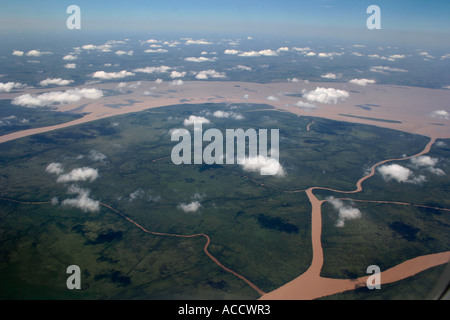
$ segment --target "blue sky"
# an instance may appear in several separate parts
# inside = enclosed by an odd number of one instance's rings
[[[65,9],[73,3],[81,8],[83,32],[109,31],[153,31],[157,32],[172,31],[247,33],[295,34],[304,35],[327,34],[331,36],[354,33],[362,37],[367,35],[366,21],[368,17],[366,10],[369,5],[376,4],[381,8],[382,33],[389,37],[389,32],[408,32],[416,34],[416,39],[429,33],[439,34],[450,33],[450,0],[430,0],[426,1],[408,0],[277,0],[198,0],[194,1],[184,0],[153,1],[145,0],[116,1],[94,0],[44,0],[34,1],[24,0],[6,1],[2,0],[0,6],[0,28],[5,32],[16,30],[49,30],[62,31],[66,29],[65,21],[69,17]]]

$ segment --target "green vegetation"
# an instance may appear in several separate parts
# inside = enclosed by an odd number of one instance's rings
[[[67,122],[81,118],[82,115],[53,111],[43,108],[37,109],[15,106],[11,105],[11,100],[4,100],[0,100],[0,135],[4,135],[10,133],[29,129],[49,126]]]
[[[104,207],[95,213],[61,205],[61,200],[76,197],[67,193],[70,183],[56,183],[56,175],[45,172],[51,162],[62,163],[66,173],[75,168],[90,167],[98,170],[99,176],[94,182],[82,181],[73,184],[90,191],[89,196],[116,209],[151,231],[187,235],[205,233],[211,238],[210,253],[226,266],[245,277],[266,292],[273,290],[305,272],[311,263],[311,206],[304,192],[286,194],[285,190],[302,190],[313,185],[354,191],[356,182],[371,164],[387,158],[395,158],[420,152],[429,140],[425,137],[374,127],[315,118],[302,117],[274,110],[266,105],[234,105],[232,110],[245,116],[242,120],[215,118],[210,115],[217,110],[228,110],[232,106],[223,104],[187,105],[183,104],[115,117],[0,144],[0,197],[31,202],[58,199],[58,204],[27,205],[0,200],[0,298],[105,299],[256,299],[259,295],[241,280],[217,266],[203,251],[204,237],[180,238],[147,234],[116,213]],[[444,214],[433,214],[416,208],[359,203],[363,215],[361,219],[346,222],[344,229],[335,227],[336,217],[330,204],[324,204],[324,219],[323,238],[325,254],[324,274],[339,277],[352,277],[371,264],[379,264],[382,268],[430,251],[448,250],[449,242],[443,241],[449,222]],[[183,127],[183,121],[190,115],[203,115],[212,121],[210,126],[223,131],[228,128],[280,129],[280,161],[286,172],[286,177],[266,176],[244,171],[240,165],[174,165],[169,157],[176,142],[170,142],[170,129]],[[388,185],[378,176],[365,183],[362,198],[381,199],[404,196],[403,187],[383,192]],[[72,292],[66,288],[66,268],[74,263],[82,269],[82,290]],[[196,200],[202,205],[197,212],[185,212],[178,206]],[[441,187],[442,181],[429,178],[431,191]],[[93,150],[105,155],[104,159],[93,158],[89,153]],[[427,194],[428,200],[444,206],[448,204]],[[448,155],[441,149],[432,150],[448,160]],[[320,197],[336,194],[320,191]],[[310,132],[305,128],[313,121]]]

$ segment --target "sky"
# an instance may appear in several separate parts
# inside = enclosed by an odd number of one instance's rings
[[[448,36],[450,32],[450,0],[430,0],[426,1],[410,0],[278,0],[171,0],[165,1],[133,0],[129,1],[81,0],[41,0],[37,1],[21,0],[10,1],[0,0],[0,26],[2,34],[14,32],[46,31],[67,32],[66,21],[70,14],[66,13],[67,6],[75,4],[81,8],[81,32],[116,31],[174,32],[181,31],[223,33],[275,34],[310,36],[321,35],[364,38],[368,37],[405,38],[398,34],[407,34],[415,41],[434,39],[437,43],[443,35]],[[367,7],[374,4],[381,8],[381,30],[368,30],[366,26],[367,18],[371,15],[366,13]]]

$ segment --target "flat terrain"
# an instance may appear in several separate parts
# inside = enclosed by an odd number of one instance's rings
[[[369,117],[392,120],[397,122],[371,122],[367,119],[340,117],[338,113],[368,116],[356,104],[368,103],[363,96],[345,104],[331,105],[309,112],[291,106],[300,98],[281,95],[278,102],[267,102],[267,95],[279,92],[302,92],[298,84],[186,83],[182,87],[160,92],[165,98],[142,97],[138,92],[103,98],[95,102],[59,107],[61,111],[75,110],[89,114],[72,122],[73,126],[52,127],[2,136],[0,177],[3,187],[1,193],[1,275],[5,284],[1,296],[7,298],[95,298],[180,299],[188,297],[202,299],[257,299],[260,295],[244,281],[215,264],[204,252],[205,239],[199,237],[182,239],[145,233],[116,212],[105,207],[95,212],[87,212],[60,204],[63,200],[72,197],[68,192],[70,183],[56,183],[56,176],[46,172],[46,167],[53,162],[61,163],[67,172],[74,168],[91,167],[98,170],[99,176],[95,181],[78,182],[77,186],[88,189],[90,197],[110,206],[147,230],[181,235],[206,234],[212,240],[207,250],[224,266],[243,276],[264,292],[272,292],[307,271],[313,260],[311,202],[304,190],[315,186],[350,191],[373,164],[386,159],[395,159],[421,152],[431,140],[415,131],[437,138],[446,136],[445,128],[419,122],[427,117],[428,109],[404,115],[407,119],[394,112],[382,116],[372,112]],[[447,251],[450,246],[446,234],[450,221],[446,212],[386,204],[352,203],[363,211],[362,217],[348,222],[344,228],[336,228],[336,211],[325,202],[322,235],[324,262],[321,275],[341,279],[352,279],[363,276],[368,265],[378,264],[385,270],[415,257]],[[280,162],[287,173],[285,177],[261,177],[258,173],[246,172],[239,166],[173,165],[168,157],[175,143],[170,141],[170,129],[183,127],[183,120],[191,115],[204,116],[210,119],[214,128],[280,128]],[[447,197],[448,177],[427,174],[426,190],[422,185],[386,183],[378,174],[364,183],[364,191],[350,196],[361,199],[402,201],[449,208]],[[67,291],[65,268],[73,263],[82,268],[83,289],[79,293]],[[449,173],[449,140],[439,139],[440,146],[433,145],[429,155],[439,157],[442,170]],[[243,120],[215,118],[210,115],[217,110],[243,114]],[[184,212],[179,205],[195,201],[202,205],[197,212]],[[327,117],[370,123],[374,126],[313,117],[331,109]],[[423,89],[438,93],[430,110],[435,110],[440,100],[446,97],[448,91]],[[331,191],[321,190],[315,193],[321,202],[329,195],[340,196]],[[421,284],[425,292],[437,278],[436,274]],[[392,92],[421,91],[385,86]],[[57,197],[58,204],[28,204],[23,202],[48,202]],[[377,90],[368,88],[364,95],[375,94]],[[182,95],[190,104],[178,104]],[[93,150],[106,157],[92,157]],[[158,108],[176,101],[177,105]],[[252,99],[243,98],[246,91]]]

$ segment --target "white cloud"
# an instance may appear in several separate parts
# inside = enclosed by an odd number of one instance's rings
[[[368,84],[372,84],[376,83],[376,81],[372,79],[353,79],[348,82],[354,84],[361,86],[366,86]]]
[[[42,86],[55,85],[61,86],[65,86],[70,84],[74,82],[73,80],[64,80],[60,78],[48,78],[46,79],[41,81],[38,83]]]
[[[186,74],[186,72],[182,71],[184,72],[172,71],[170,75],[171,78],[180,78],[185,76]]]
[[[131,202],[137,199],[142,199],[145,195],[145,191],[141,189],[137,189],[137,190],[131,193],[130,192],[129,198],[129,202]]]
[[[293,47],[292,49],[296,51],[303,52],[311,51],[311,48],[309,47],[300,48],[298,47]]]
[[[70,194],[78,194],[77,198],[67,199],[63,200],[61,204],[64,206],[69,206],[74,207],[80,209],[85,212],[97,212],[100,208],[99,201],[94,200],[89,197],[89,190],[80,188],[73,185],[69,187],[68,192]]]
[[[274,96],[269,96],[265,98],[268,100],[271,101],[279,101],[279,98]]]
[[[63,165],[60,163],[52,163],[48,165],[46,169],[46,172],[55,174],[59,175],[64,172]]]
[[[247,66],[242,65],[238,65],[236,68],[240,70],[248,71],[252,71],[252,68]]]
[[[338,101],[347,99],[349,97],[349,93],[343,90],[339,90],[332,88],[328,88],[318,87],[314,90],[309,92],[304,92],[304,97],[310,102],[317,102],[326,104],[330,104],[332,103],[337,104]]]
[[[437,158],[433,158],[429,156],[421,156],[417,157],[414,157],[410,159],[410,160],[414,167],[419,168],[424,168],[430,172],[436,175],[445,175],[445,173],[442,169],[438,168],[435,168],[436,164],[438,163],[438,159]]]
[[[209,78],[209,77],[214,78],[225,78],[226,76],[224,73],[218,72],[214,70],[202,70],[204,71],[200,71],[196,76],[197,79],[201,80],[205,80]]]
[[[392,59],[402,59],[406,57],[406,55],[400,54],[396,54],[394,55],[390,55],[389,58]]]
[[[87,44],[89,45],[83,45],[81,48],[84,50],[90,51],[91,50],[98,50],[102,52],[110,52],[112,47],[112,46],[108,44],[100,45],[96,46],[98,45]]]
[[[91,77],[105,80],[115,79],[119,79],[135,75],[134,73],[126,71],[127,70],[123,70],[119,72],[113,72],[97,71],[91,75],[93,76]]]
[[[289,51],[289,48],[287,47],[279,47],[281,48],[277,49],[277,52],[285,52]]]
[[[24,52],[23,51],[15,50],[14,50],[12,54],[12,55],[17,56],[23,56],[24,54]]]
[[[270,56],[277,56],[278,54],[277,52],[270,49],[266,49],[264,50],[256,51],[252,51],[244,52],[240,53],[239,56],[244,57],[251,57]]]
[[[397,164],[393,164],[389,165],[384,165],[377,169],[381,174],[384,180],[387,181],[394,180],[401,183],[420,183],[425,181],[425,177],[421,175],[415,178],[413,172],[409,169]]]
[[[138,68],[133,70],[133,72],[148,73],[148,74],[157,73],[165,73],[167,72],[172,68],[167,66],[162,65],[158,67],[150,67],[150,66],[143,68]]]
[[[240,53],[240,51],[233,49],[226,49],[224,52],[224,54],[232,55],[236,55]]]
[[[182,86],[184,84],[183,80],[179,79],[178,80],[174,80],[171,82],[171,86]]]
[[[244,118],[241,114],[230,111],[224,111],[218,110],[213,113],[213,116],[219,118],[232,118],[238,120],[240,120]]]
[[[345,225],[345,221],[360,218],[362,214],[361,214],[360,210],[351,206],[345,205],[342,200],[334,198],[335,197],[327,197],[326,199],[334,208],[334,209],[338,210],[339,215],[338,220],[336,224],[336,227],[344,227]]]
[[[188,57],[184,59],[185,61],[192,62],[200,63],[203,62],[212,62],[216,60],[218,58],[212,57],[214,58],[209,58],[205,57],[201,56],[203,57]]]
[[[450,113],[444,110],[436,110],[432,112],[431,112],[430,116],[434,118],[445,120],[448,120],[450,117]]]
[[[142,42],[144,43],[148,43],[151,44],[158,43],[161,41],[154,39],[150,39]]]
[[[44,54],[51,54],[51,52],[42,52],[38,50],[32,50],[26,53],[27,56],[35,57],[38,57]]]
[[[41,107],[56,104],[62,104],[75,103],[79,101],[84,98],[91,99],[97,99],[103,96],[103,91],[93,88],[89,88],[77,89],[79,88],[65,91],[46,92],[42,94],[38,95],[34,95],[27,94],[19,96],[14,98],[11,103],[15,105],[30,107]]]
[[[210,122],[208,119],[204,118],[205,117],[191,115],[188,119],[185,119],[183,123],[184,125],[185,126],[194,125],[197,123],[205,124],[209,124]]]
[[[74,63],[69,63],[63,66],[66,68],[69,69],[74,69],[76,68],[76,64]]]
[[[79,181],[88,181],[92,182],[98,178],[98,171],[99,170],[88,167],[84,167],[82,168],[78,168],[74,169],[69,173],[60,175],[57,179],[58,184],[59,183],[63,183]]]
[[[285,176],[285,172],[283,168],[277,159],[268,157],[261,155],[254,157],[249,157],[245,158],[244,164],[241,165],[245,171],[256,172],[260,172],[261,175],[266,175],[277,176],[281,177]]]
[[[17,89],[25,87],[25,84],[18,83],[14,82],[9,82],[5,83],[0,83],[0,92],[10,92],[14,89]]]
[[[309,57],[316,56],[316,53],[314,52],[307,52],[309,53],[305,54],[305,56]]]
[[[158,48],[160,49],[148,49],[143,52],[147,53],[166,53],[169,51],[166,49]]]
[[[100,152],[96,150],[91,150],[89,153],[88,157],[93,161],[102,161],[106,159],[107,157],[107,156]]]
[[[207,42],[209,41],[203,40],[204,39],[198,40],[189,39],[184,43],[187,45],[195,44],[204,45],[209,45],[213,43],[211,42]]]
[[[336,74],[332,73],[328,73],[320,76],[323,78],[330,79],[336,79],[338,76]]]
[[[333,58],[334,56],[338,56],[343,54],[341,53],[332,52],[328,53],[320,53],[319,52],[318,57],[323,58]]]
[[[394,68],[383,66],[373,66],[375,67],[371,67],[370,70],[372,72],[384,73],[384,74],[388,72],[408,72],[407,70],[398,68]]]
[[[196,212],[201,207],[201,203],[198,201],[194,201],[188,204],[182,203],[177,206],[185,212],[188,213]]]
[[[72,61],[77,59],[77,56],[75,56],[70,54],[65,56],[64,55],[63,60],[69,61]]]
[[[134,52],[132,51],[134,50],[127,51],[119,50],[115,52],[116,55],[121,56],[125,55],[132,56]]]
[[[312,110],[317,108],[316,105],[309,103],[301,101],[299,101],[294,105],[297,107],[302,108],[308,110]]]

